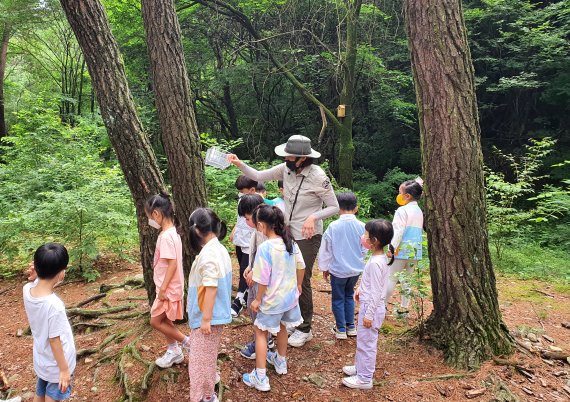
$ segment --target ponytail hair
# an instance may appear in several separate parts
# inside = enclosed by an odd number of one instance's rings
[[[290,233],[289,227],[285,225],[283,212],[278,207],[265,204],[261,204],[254,210],[253,217],[253,221],[256,225],[259,222],[266,223],[276,234],[282,238],[285,244],[287,252],[292,255],[293,251],[293,239]]]
[[[423,181],[422,179],[418,177],[417,179],[405,181],[405,182],[401,184],[404,186],[404,191],[405,193],[410,195],[414,200],[418,200],[421,198],[423,191]]]
[[[393,264],[395,256],[395,250],[393,245],[391,244],[389,244],[388,246],[391,254],[391,258],[389,262],[388,263],[389,266]]]
[[[174,207],[170,199],[170,195],[162,190],[159,193],[152,196],[147,199],[144,206],[146,212],[150,214],[155,210],[160,211],[165,218],[174,219]]]
[[[387,265],[392,265],[394,258],[395,251],[393,246],[390,243],[393,237],[394,233],[392,223],[386,220],[382,219],[376,219],[370,221],[366,223],[365,228],[369,235],[370,240],[374,246],[374,247],[382,249],[387,246],[392,254],[392,256]]]
[[[168,219],[171,219],[178,232],[179,230],[180,223],[176,215],[175,210],[175,206],[171,200],[171,196],[166,192],[161,189],[158,194],[152,196],[147,199],[144,206],[145,211],[150,214],[155,210],[160,211],[163,216]]]
[[[224,239],[227,233],[227,227],[225,222],[221,221],[214,211],[209,208],[198,208],[190,215],[189,222],[190,227],[188,232],[188,236],[191,248],[196,252],[200,252],[203,246],[203,240],[209,233],[214,233],[220,241]]]

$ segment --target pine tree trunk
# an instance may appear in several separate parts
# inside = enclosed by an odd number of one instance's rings
[[[7,53],[10,35],[10,25],[5,22],[2,32],[2,40],[0,46],[0,139],[7,136],[7,128],[5,116],[4,84],[6,64],[7,62]]]
[[[105,11],[99,0],[60,0],[66,15],[84,55],[103,120],[135,203],[140,240],[141,260],[149,302],[154,302],[155,292],[152,274],[152,259],[157,235],[157,231],[148,226],[143,203],[151,195],[164,188],[163,179],[154,154],[137,114],[136,108],[128,86],[124,68],[118,46],[111,32]]]
[[[191,270],[192,254],[185,230],[190,214],[195,208],[206,206],[207,201],[204,178],[204,169],[201,154],[200,137],[192,104],[191,95],[181,40],[180,28],[173,0],[142,0],[142,12],[154,86],[155,102],[160,123],[163,145],[166,153],[176,209],[176,213],[181,223],[180,230],[184,247],[184,268],[186,278]]]
[[[483,166],[473,67],[467,40],[460,0],[406,0],[407,24],[412,65],[416,89],[421,137],[423,171],[425,176],[426,198],[426,219],[434,309],[428,320],[427,329],[433,341],[445,351],[447,361],[453,366],[472,369],[491,356],[511,353],[511,340],[499,309],[495,279],[488,244]]]

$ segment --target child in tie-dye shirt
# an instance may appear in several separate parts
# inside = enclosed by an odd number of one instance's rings
[[[258,231],[263,233],[267,238],[258,248],[253,267],[253,280],[257,285],[257,297],[251,304],[251,309],[257,313],[254,325],[256,333],[256,368],[251,372],[243,375],[244,384],[262,391],[270,391],[270,386],[266,371],[266,360],[274,365],[277,374],[287,374],[286,354],[288,337],[286,327],[295,327],[303,322],[298,302],[304,275],[305,265],[297,244],[293,241],[285,224],[283,214],[277,206],[260,205],[254,213]],[[277,336],[277,352],[267,352],[267,332]]]

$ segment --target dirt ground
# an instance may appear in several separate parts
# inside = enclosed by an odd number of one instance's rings
[[[384,401],[457,401],[470,400],[467,395],[473,395],[472,400],[570,401],[570,364],[561,360],[542,360],[536,349],[558,347],[568,352],[570,348],[570,330],[561,325],[570,322],[570,292],[558,292],[548,283],[498,277],[500,302],[504,320],[520,342],[531,348],[532,354],[521,347],[508,359],[515,365],[500,365],[493,362],[486,362],[479,371],[472,373],[457,371],[445,365],[441,353],[406,332],[417,322],[413,316],[404,322],[388,315],[380,338],[374,389],[369,391],[354,391],[341,386],[343,365],[352,363],[355,351],[355,339],[336,341],[331,330],[333,319],[330,307],[329,285],[319,275],[315,275],[313,292],[315,308],[314,325],[314,339],[300,349],[288,348],[289,374],[279,377],[270,369],[271,392],[265,394],[246,387],[241,380],[241,374],[252,370],[254,363],[239,356],[239,348],[251,338],[252,330],[247,321],[241,319],[224,329],[219,364],[223,381],[223,401],[329,401],[334,402],[359,400]],[[128,286],[109,291],[106,297],[89,304],[84,308],[95,309],[131,304],[130,310],[94,319],[74,317],[72,323],[86,322],[113,325],[99,330],[85,330],[76,325],[75,340],[77,349],[96,348],[110,335],[125,334],[124,338],[113,339],[96,353],[79,358],[73,382],[72,401],[117,401],[124,397],[124,389],[117,379],[119,365],[127,375],[126,382],[130,389],[139,388],[147,369],[141,361],[152,361],[164,352],[164,342],[159,334],[149,329],[147,316],[124,317],[133,312],[146,313],[149,309],[144,289],[132,289]],[[27,324],[21,293],[25,280],[0,283],[0,336],[0,369],[8,380],[11,396],[23,396],[23,400],[32,400],[35,384],[32,360],[32,338],[25,334]],[[112,260],[104,260],[97,263],[102,275],[95,283],[71,283],[62,285],[57,292],[69,308],[97,293],[101,284],[118,284],[141,273],[138,266]],[[135,392],[133,400],[161,402],[187,400],[189,388],[186,365],[182,364],[170,370],[154,370],[149,378],[149,389],[146,393]],[[184,333],[189,330],[182,324],[178,326]],[[120,352],[136,350],[134,354]],[[237,265],[234,274],[237,282]],[[426,303],[427,312],[432,308]]]

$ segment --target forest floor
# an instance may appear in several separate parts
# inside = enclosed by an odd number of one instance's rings
[[[478,371],[471,373],[459,371],[446,366],[441,353],[407,332],[416,324],[416,316],[403,321],[389,315],[385,321],[380,339],[375,378],[376,386],[371,391],[353,391],[341,385],[341,367],[354,361],[355,339],[337,341],[332,334],[333,319],[330,307],[329,285],[318,275],[314,275],[314,339],[299,349],[289,348],[289,374],[279,377],[270,369],[271,392],[265,394],[246,387],[241,380],[241,374],[252,370],[254,363],[239,356],[239,348],[251,339],[252,331],[246,320],[241,319],[224,329],[219,358],[224,401],[328,401],[335,402],[367,399],[373,401],[458,401],[467,400],[536,401],[570,401],[570,365],[567,361],[542,359],[538,352],[539,348],[570,351],[570,330],[562,325],[570,322],[570,292],[568,287],[537,281],[498,277],[500,305],[504,319],[520,344],[515,353],[506,362],[487,362]],[[150,372],[147,391],[141,394],[140,384],[148,370],[147,364],[163,353],[165,348],[163,339],[148,326],[148,307],[144,289],[134,289],[128,285],[108,291],[106,296],[85,306],[90,311],[116,306],[129,305],[129,310],[92,319],[81,317],[72,318],[77,350],[95,348],[79,358],[73,382],[72,401],[118,401],[125,395],[124,383],[133,395],[133,399],[158,402],[187,400],[189,389],[186,363],[169,370],[154,370]],[[23,400],[31,400],[35,387],[32,359],[32,338],[24,332],[28,327],[21,295],[21,288],[26,279],[0,283],[0,310],[3,316],[0,322],[0,368],[11,387],[10,396],[24,396]],[[95,283],[64,283],[57,292],[69,308],[100,292],[100,284],[120,284],[140,273],[139,266],[112,260],[98,261],[97,268],[103,273]],[[85,329],[85,323],[98,324],[103,328]],[[187,333],[186,324],[178,326]],[[426,313],[432,306],[426,301]],[[122,383],[116,379],[122,375]]]

